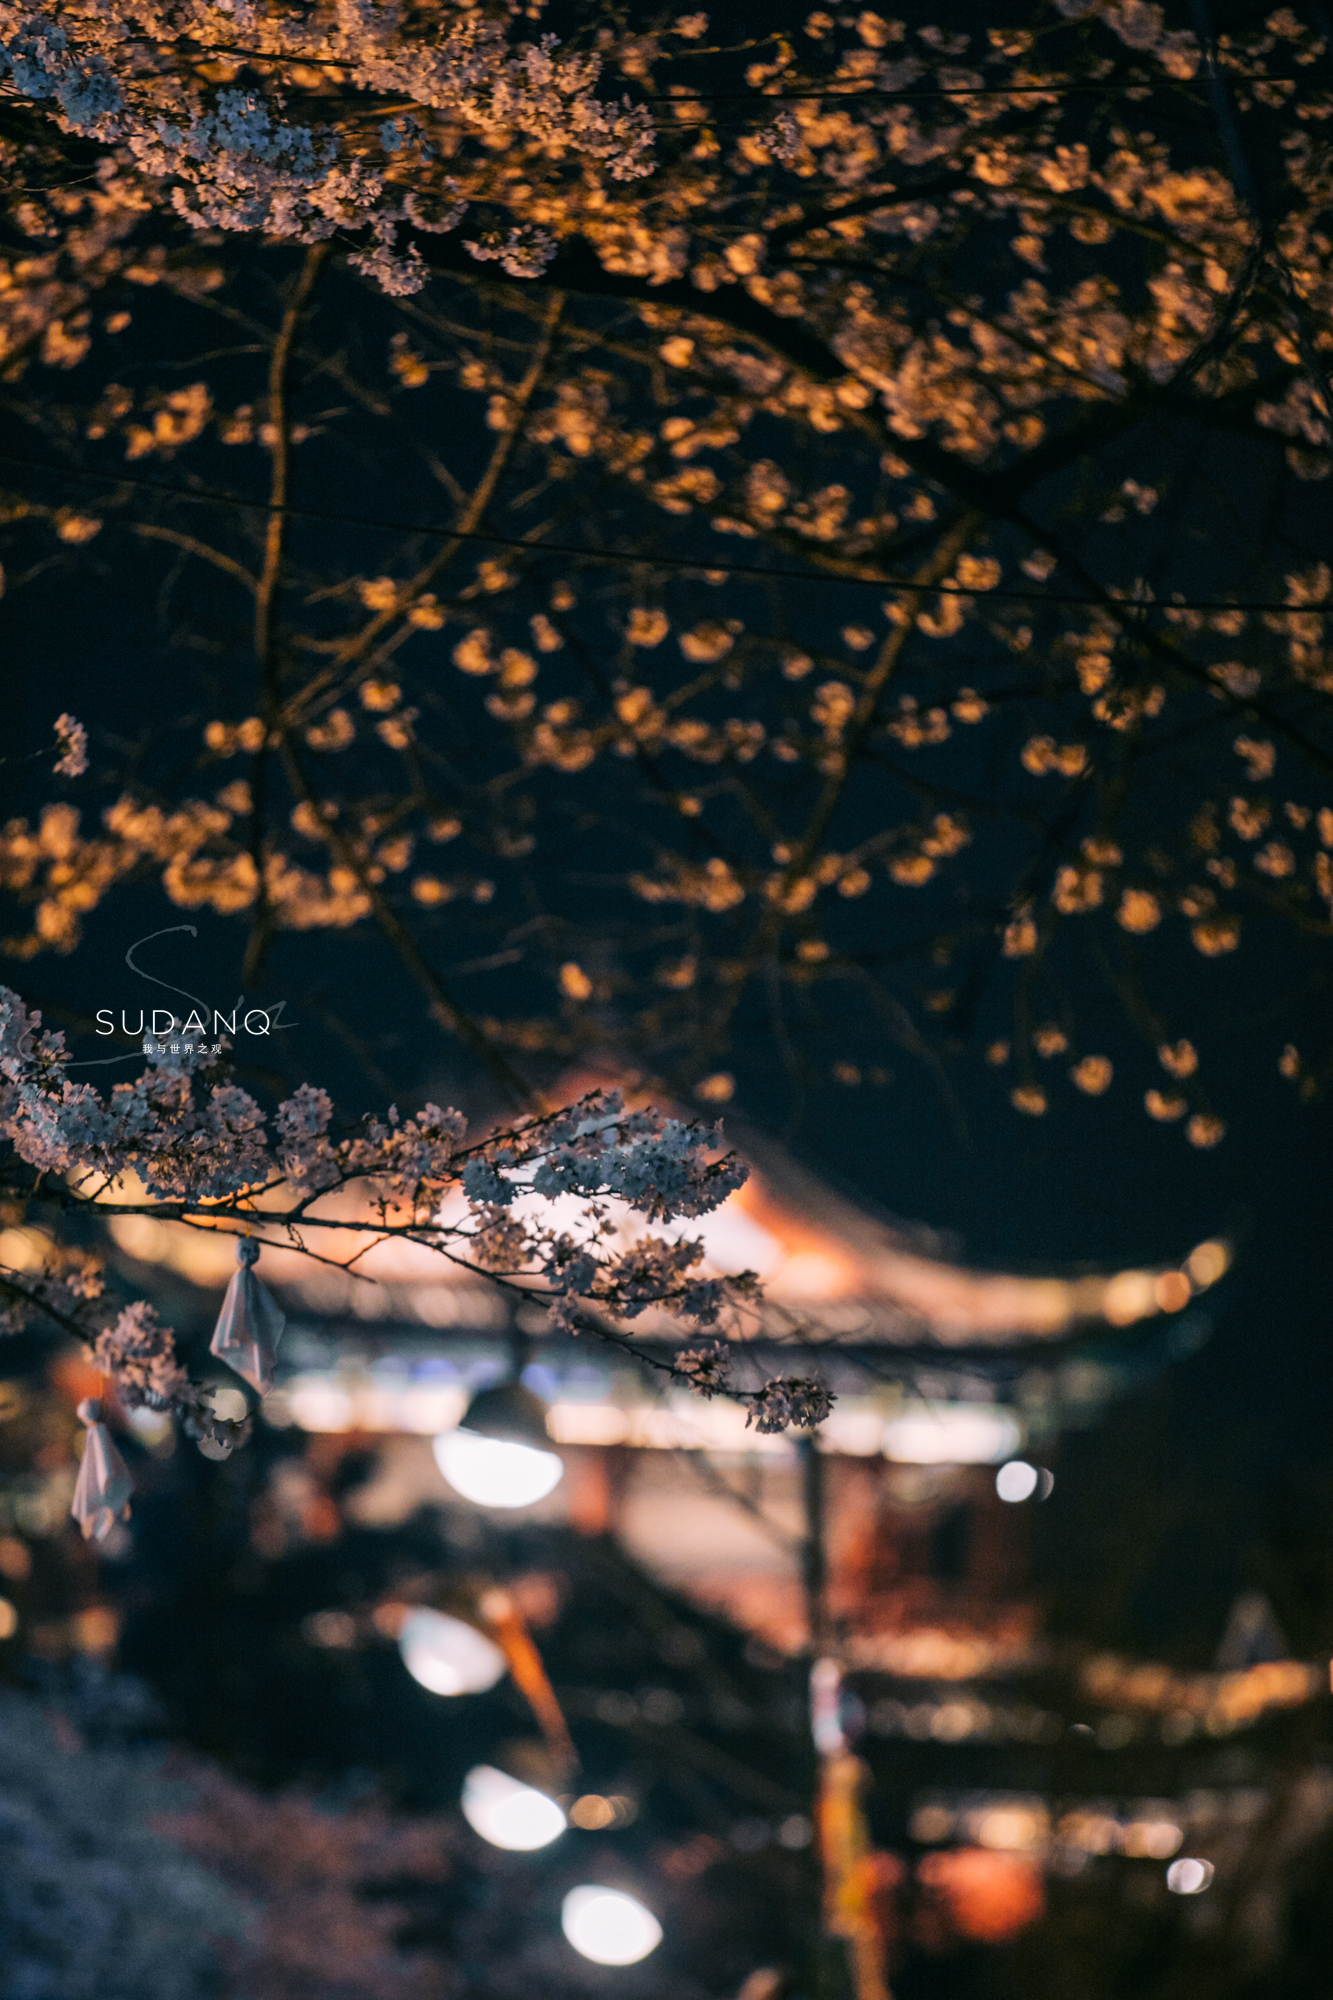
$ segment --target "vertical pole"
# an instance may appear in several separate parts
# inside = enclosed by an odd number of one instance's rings
[[[814,1828],[811,1889],[810,1983],[813,2000],[852,2000],[846,1950],[842,1940],[832,1935],[827,1924],[827,1904],[831,1886],[829,1842],[830,1824],[828,1780],[830,1753],[842,1748],[837,1720],[838,1672],[828,1657],[829,1646],[826,1471],[815,1434],[799,1435],[797,1446],[801,1475],[804,1524],[801,1561],[808,1641],[805,1750],[810,1815]]]
[[[519,1324],[518,1309],[511,1305],[507,1333],[509,1352],[510,1380],[520,1384],[523,1372],[529,1361],[532,1343],[531,1338]]]
[[[847,1743],[842,1720],[842,1668],[834,1650],[834,1635],[828,1606],[827,1473],[815,1436],[807,1434],[798,1441],[804,1504],[802,1567],[808,1635],[808,1753],[811,1774],[810,1793],[815,1834],[812,1890],[816,1899],[811,1954],[811,1990],[815,2000],[892,2000],[884,1976],[884,1948],[869,1902],[871,1849],[862,1797],[869,1773]]]
[[[803,1512],[803,1533],[800,1552],[807,1639],[802,1738],[799,1761],[808,1814],[813,1830],[810,1852],[807,1954],[811,2000],[826,2000],[828,1985],[823,1920],[825,1889],[822,1814],[822,1761],[815,1744],[815,1668],[822,1655],[826,1569],[824,1541],[824,1478],[813,1433],[800,1433],[796,1438]]]
[[[806,1432],[797,1439],[797,1447],[802,1476],[804,1527],[802,1547],[802,1567],[809,1652],[812,1663],[822,1657],[827,1648],[827,1553],[825,1511],[826,1503],[825,1471],[815,1434]]]

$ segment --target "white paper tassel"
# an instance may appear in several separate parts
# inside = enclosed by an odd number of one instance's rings
[[[209,1350],[242,1377],[261,1396],[272,1387],[276,1350],[285,1326],[285,1317],[274,1298],[252,1269],[259,1256],[259,1246],[249,1239],[240,1239],[237,1244],[238,1269],[229,1283]]]
[[[105,1540],[119,1520],[128,1519],[133,1485],[128,1469],[106,1426],[101,1421],[101,1404],[89,1398],[78,1405],[78,1416],[88,1426],[82,1460],[71,1507],[71,1514],[79,1523],[85,1539]]]

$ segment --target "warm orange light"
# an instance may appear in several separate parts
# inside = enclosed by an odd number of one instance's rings
[[[1044,1898],[1041,1874],[1036,1864],[1016,1855],[977,1848],[962,1848],[924,1856],[917,1871],[921,1880],[939,1896],[960,1936],[986,1943],[998,1943],[1013,1938],[1043,1915]]]
[[[609,1799],[599,1795],[589,1794],[577,1798],[569,1809],[569,1820],[579,1829],[589,1831],[599,1831],[607,1829],[615,1823],[617,1816],[615,1807]]]
[[[1172,1313],[1182,1310],[1190,1301],[1193,1291],[1190,1281],[1183,1271],[1173,1270],[1162,1273],[1156,1280],[1155,1295],[1157,1305],[1163,1312]]]
[[[856,1270],[851,1260],[830,1249],[802,1249],[787,1257],[774,1272],[769,1284],[774,1293],[795,1300],[826,1300],[853,1295],[856,1289]]]
[[[76,1355],[59,1355],[49,1365],[48,1382],[57,1396],[75,1406],[86,1398],[105,1398],[108,1390],[107,1380],[95,1366]]]
[[[235,1235],[230,1231],[193,1228],[184,1224],[143,1215],[111,1216],[107,1228],[119,1248],[137,1261],[169,1268],[204,1288],[224,1285],[235,1270]]]
[[[1295,1708],[1314,1698],[1324,1681],[1321,1669],[1296,1659],[1263,1662],[1232,1672],[1183,1674],[1163,1665],[1130,1662],[1111,1655],[1099,1655],[1085,1662],[1079,1675],[1085,1692],[1102,1706],[1179,1717],[1215,1735],[1226,1735],[1255,1721],[1272,1708]]]
[[[1185,1270],[1196,1289],[1206,1289],[1222,1277],[1230,1266],[1230,1254],[1226,1245],[1219,1241],[1210,1240],[1198,1245],[1185,1261]]]
[[[1115,1275],[1105,1286],[1102,1307],[1104,1318],[1113,1326],[1129,1325],[1157,1311],[1156,1282],[1152,1274],[1146,1271],[1126,1270]]]

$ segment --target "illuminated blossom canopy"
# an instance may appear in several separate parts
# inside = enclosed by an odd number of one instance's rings
[[[149,875],[180,910],[211,910],[246,926],[252,980],[299,931],[372,927],[425,991],[434,1021],[505,1075],[612,1045],[708,1104],[732,1094],[736,1051],[761,1022],[805,1077],[874,1087],[884,1044],[932,1066],[962,1043],[985,1049],[1019,1114],[1125,1087],[1200,1148],[1225,1132],[1190,1019],[1191,963],[1235,974],[1285,922],[1317,945],[1333,930],[1327,473],[1333,465],[1330,68],[1321,28],[1285,6],[1241,30],[1147,0],[1073,0],[969,32],[875,12],[792,11],[733,44],[722,15],[635,13],[552,34],[539,6],[74,2],[48,14],[0,5],[8,232],[0,320],[17,441],[5,506],[15,581],[54,561],[89,578],[115,543],[166,591],[187,676],[205,651],[226,661],[226,698],[188,726],[158,716],[153,751],[120,772],[104,809],[68,791],[0,836],[0,878],[23,910],[5,948],[19,960],[75,949],[89,911]],[[509,998],[464,1005],[432,968],[470,941],[514,953]],[[1306,1096],[1321,1090],[1329,1054],[1294,1016],[1255,1058]],[[1090,978],[1110,982],[1128,1032],[1112,1054],[1075,1000]],[[200,360],[222,332],[251,359]]]

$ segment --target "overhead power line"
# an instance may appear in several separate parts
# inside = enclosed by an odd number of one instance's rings
[[[855,76],[833,77],[821,86],[807,90],[767,92],[760,84],[741,91],[641,92],[635,103],[662,104],[749,102],[759,99],[776,103],[851,96],[891,101],[963,96],[1070,95],[1080,94],[1113,95],[1178,88],[1181,80],[1167,76],[1146,77],[1130,82],[1031,82],[1023,84],[991,84],[892,88],[865,84]],[[222,43],[198,43],[185,35],[165,44],[147,36],[131,36],[128,41],[171,51],[187,48],[206,58],[233,57],[271,64],[344,70],[357,68],[357,57],[318,57],[297,52],[255,50]],[[1228,72],[1235,81],[1272,82],[1270,73]]]
[[[835,82],[815,90],[767,92],[759,88],[746,92],[689,91],[678,94],[657,94],[641,96],[638,102],[663,105],[750,102],[766,105],[800,101],[853,100],[865,98],[893,102],[933,98],[1096,95],[1103,96],[1131,95],[1137,100],[1150,91],[1180,89],[1177,80],[1168,78],[1144,78],[1135,82],[1040,83],[888,89],[874,86],[861,86],[854,80]],[[1242,76],[1236,80],[1272,82],[1273,78]]]
[[[0,451],[0,463],[67,478],[161,494],[183,503],[284,518],[504,548],[532,556],[546,555],[613,566],[678,571],[698,577],[777,579],[816,585],[833,585],[1010,600],[1039,605],[1071,606],[1146,611],[1193,610],[1209,612],[1236,611],[1309,614],[1333,611],[1333,597],[1296,605],[1285,601],[1184,598],[1141,600],[1094,596],[1021,588],[968,586],[954,579],[925,585],[915,578],[889,575],[860,576],[770,565],[742,564],[699,557],[672,556],[658,551],[606,550],[547,541],[534,541],[482,529],[472,530],[236,496],[207,489],[186,490],[170,482],[114,472],[67,466]]]

